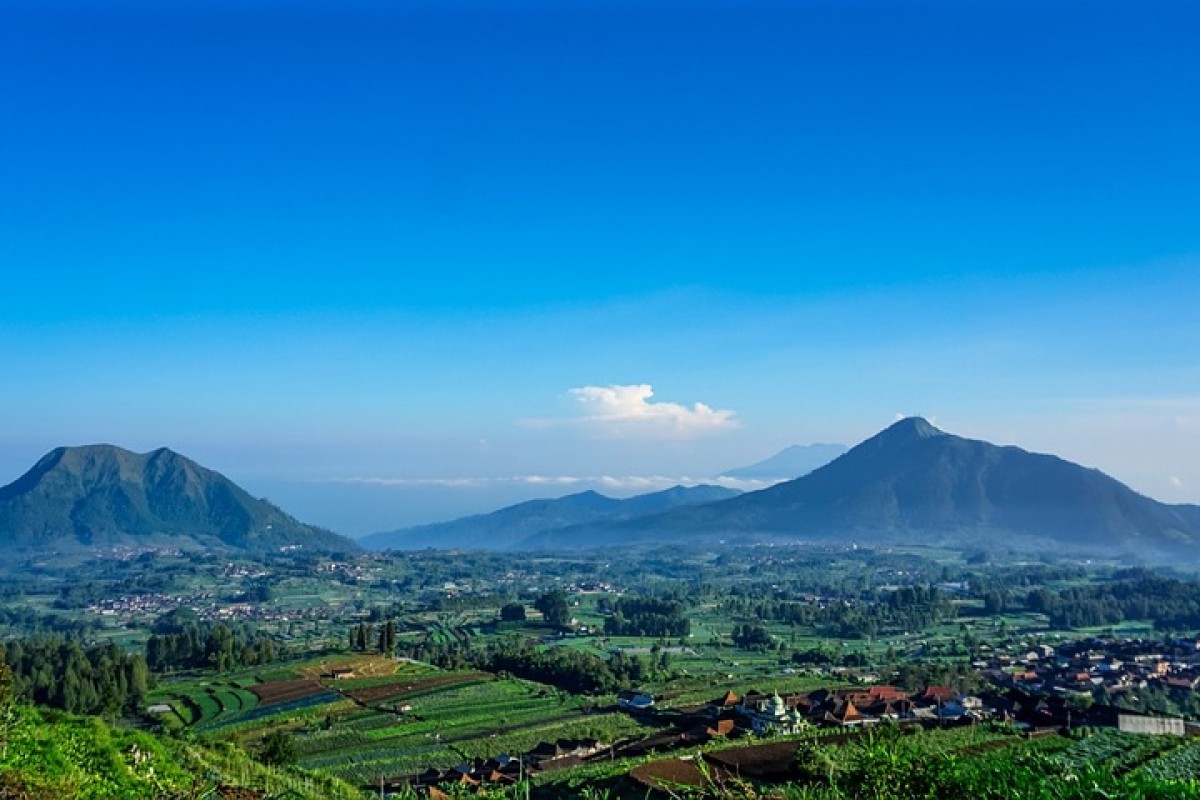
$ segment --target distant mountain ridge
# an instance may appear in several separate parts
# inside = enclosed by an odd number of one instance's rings
[[[164,447],[142,455],[112,445],[93,445],[77,447],[60,447],[48,453],[16,481],[0,489],[0,544],[12,548],[49,550],[126,545],[180,546],[186,548],[224,547],[261,550],[293,545],[322,550],[353,550],[357,547],[349,540],[328,531],[299,522],[265,500],[256,499],[228,479]]]
[[[829,463],[846,452],[849,448],[840,444],[817,443],[806,445],[792,445],[768,458],[750,465],[722,472],[722,476],[741,480],[774,481],[791,480],[805,475]]]
[[[724,500],[741,494],[737,490],[711,485],[689,487],[678,486],[665,490],[624,499],[611,498],[594,491],[586,491],[554,499],[537,499],[510,506],[491,513],[475,515],[455,520],[369,535],[358,540],[367,549],[422,549],[428,547],[462,549],[507,549],[544,532],[597,521],[619,521],[658,513],[676,508]]]
[[[922,418],[908,418],[892,425],[825,466],[801,478],[705,506],[685,508],[615,524],[593,524],[544,534],[524,544],[534,548],[570,547],[574,541],[601,547],[638,541],[742,539],[755,536],[812,541],[970,545],[999,544],[1051,549],[1064,546],[1196,561],[1200,556],[1200,506],[1163,504],[1143,496],[1106,474],[1051,456],[959,437],[943,432]]]

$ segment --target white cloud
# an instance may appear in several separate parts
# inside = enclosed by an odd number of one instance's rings
[[[709,478],[696,478],[688,476],[638,475],[615,476],[611,475],[571,476],[519,475],[496,477],[410,478],[365,477],[341,478],[323,482],[391,487],[425,487],[477,489],[508,485],[519,485],[539,487],[571,486],[588,487],[619,492],[653,492],[677,486],[716,485],[743,491],[752,491],[773,485],[774,481],[736,479],[724,476]]]
[[[726,431],[739,425],[734,411],[714,409],[704,403],[696,402],[690,407],[676,403],[651,401],[654,394],[651,384],[586,386],[570,389],[568,393],[579,405],[583,413],[582,421],[608,433],[623,436],[645,436],[665,438],[687,438]]]
[[[1175,488],[1182,488],[1184,482],[1177,476],[1171,475],[1168,480],[1171,486]]]

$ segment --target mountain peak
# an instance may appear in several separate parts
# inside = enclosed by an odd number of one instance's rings
[[[326,550],[354,549],[351,543],[329,532],[301,523],[265,501],[256,500],[227,478],[165,447],[141,454],[109,444],[54,448],[12,484],[0,487],[0,545],[49,549],[143,544],[181,546],[192,548],[225,547],[260,549],[296,544]]]
[[[766,481],[770,482],[793,479],[807,474],[826,465],[846,452],[848,448],[839,444],[816,443],[805,445],[792,445],[783,449],[771,457],[747,466],[725,471],[721,474],[726,477],[744,480]]]
[[[906,438],[925,439],[948,435],[920,416],[913,416],[900,419],[883,431],[880,435],[893,439],[902,437]]]
[[[803,477],[722,502],[685,510],[601,532],[611,537],[666,539],[668,535],[727,538],[734,534],[816,540],[958,545],[996,539],[1013,548],[1060,551],[1063,547],[1146,559],[1195,560],[1200,536],[1200,506],[1168,506],[1143,497],[1106,474],[1051,456],[944,433],[920,416],[901,419],[826,466]]]

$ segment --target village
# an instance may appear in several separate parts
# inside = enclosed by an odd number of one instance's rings
[[[996,654],[973,664],[987,686],[971,695],[940,684],[910,693],[889,685],[865,685],[788,693],[752,689],[740,695],[730,690],[702,705],[668,706],[648,692],[625,691],[618,698],[618,708],[660,730],[653,734],[609,743],[586,739],[544,742],[525,754],[466,761],[448,770],[430,769],[409,779],[410,785],[422,788],[432,797],[448,797],[440,786],[477,787],[514,784],[523,776],[573,768],[597,762],[702,748],[726,741],[766,742],[739,747],[761,762],[794,751],[797,738],[836,728],[850,735],[881,725],[907,729],[942,729],[1002,722],[1027,736],[1042,736],[1084,728],[1111,728],[1125,733],[1179,737],[1200,735],[1200,726],[1178,715],[1128,710],[1094,700],[1101,693],[1111,700],[1150,688],[1191,692],[1200,686],[1200,643],[1193,639],[1131,639],[1088,638],[1032,647],[1018,656]],[[788,764],[775,766],[786,773]]]

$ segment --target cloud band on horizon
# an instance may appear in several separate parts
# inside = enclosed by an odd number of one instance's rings
[[[676,486],[715,485],[744,491],[752,491],[773,485],[776,481],[753,479],[741,479],[722,476],[707,478],[695,478],[687,476],[641,475],[614,476],[608,475],[584,476],[559,475],[555,476],[533,475],[494,477],[454,477],[444,478],[430,477],[412,478],[356,477],[323,480],[315,482],[367,485],[389,487],[486,488],[504,485],[549,486],[562,486],[591,485],[614,490],[634,490],[655,491]]]

